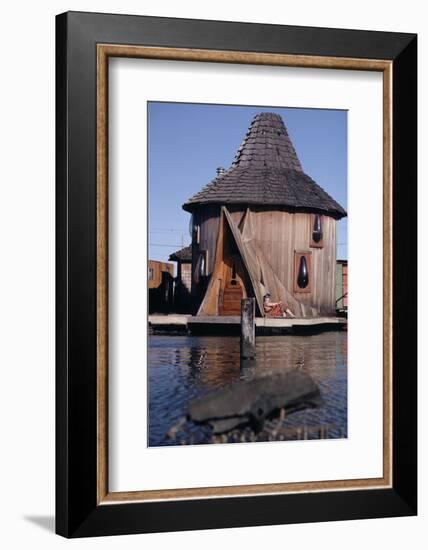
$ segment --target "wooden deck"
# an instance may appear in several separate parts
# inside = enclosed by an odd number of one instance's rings
[[[167,315],[149,315],[149,324],[154,328],[164,329],[173,328],[204,329],[225,327],[238,328],[240,324],[240,316],[195,316],[175,314]],[[328,328],[333,328],[336,324],[338,329],[343,328],[347,323],[346,319],[338,317],[319,317],[315,318],[256,318],[256,327],[259,332],[268,333],[270,328],[275,330],[271,332],[276,333],[276,329],[311,328],[317,329]]]

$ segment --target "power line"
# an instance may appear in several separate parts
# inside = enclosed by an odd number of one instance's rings
[[[180,244],[173,244],[155,243],[149,243],[149,246],[153,246],[168,247],[182,247],[182,245]]]
[[[188,232],[188,229],[170,228],[164,228],[160,229],[150,229],[149,232],[152,233],[163,233],[163,232],[167,233],[171,232],[186,233]]]

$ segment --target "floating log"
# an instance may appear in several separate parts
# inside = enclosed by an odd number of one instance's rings
[[[319,406],[322,402],[319,387],[309,375],[298,369],[294,369],[288,372],[267,376],[260,377],[249,381],[242,381],[190,402],[188,412],[189,419],[196,423],[208,423],[212,428],[214,433],[224,433],[240,426],[249,425],[257,432],[263,428],[265,419],[272,416],[283,408],[289,413],[302,408]]]

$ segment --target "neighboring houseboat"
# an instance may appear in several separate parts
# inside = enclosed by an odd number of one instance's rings
[[[339,315],[346,316],[348,309],[348,260],[337,260],[336,269],[336,310]]]
[[[174,280],[174,310],[180,313],[191,313],[191,288],[192,276],[191,272],[192,262],[192,247],[189,245],[175,252],[169,256],[169,261],[173,261],[177,262],[176,276]]]
[[[152,260],[148,260],[148,289],[149,313],[167,313],[171,311],[173,304],[173,290],[174,268],[174,264]]]
[[[192,282],[191,286],[193,313],[199,315],[233,316],[240,314],[240,302],[243,297],[255,297],[257,315],[264,316],[263,297],[269,291],[272,301],[282,301],[299,317],[333,316],[336,312],[336,221],[347,215],[345,210],[304,172],[281,116],[271,113],[260,113],[254,118],[230,168],[219,172],[216,178],[184,204],[183,208],[192,214]]]

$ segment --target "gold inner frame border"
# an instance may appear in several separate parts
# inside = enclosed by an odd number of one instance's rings
[[[117,44],[97,44],[97,113],[97,173],[96,177],[97,209],[97,241],[96,245],[97,263],[97,436],[97,505],[104,505],[117,503],[252,496],[330,491],[387,488],[392,487],[392,428],[393,414],[392,391],[392,161],[392,61],[380,60],[263,53],[162,47],[132,46]],[[125,492],[109,492],[108,483],[108,61],[110,57],[137,58],[260,65],[350,70],[377,71],[383,73],[383,296],[383,477],[377,478],[264,484],[159,490],[140,490]]]

